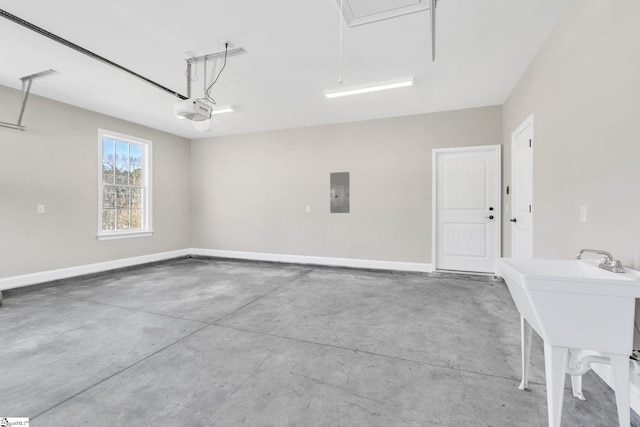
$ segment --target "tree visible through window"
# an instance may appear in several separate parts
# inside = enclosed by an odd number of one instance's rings
[[[101,177],[101,234],[109,234],[123,232],[150,231],[148,204],[148,154],[150,146],[150,141],[137,140],[131,137],[118,137],[104,131],[101,134],[101,162],[102,166]]]

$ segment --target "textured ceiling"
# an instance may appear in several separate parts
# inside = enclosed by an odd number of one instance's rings
[[[255,0],[192,0],[188,2],[162,2],[149,0],[96,2],[81,0],[0,0],[0,8],[181,93],[186,93],[186,50],[201,55],[223,50],[222,40],[231,40],[236,46],[245,48],[248,53],[231,58],[211,93],[220,105],[234,105],[238,112],[217,116],[218,124],[208,133],[197,132],[190,122],[174,118],[172,107],[177,98],[128,75],[85,56],[7,20],[0,18],[0,37],[3,41],[0,85],[21,88],[20,77],[51,68],[58,74],[35,81],[32,93],[186,137],[195,138],[380,118],[498,104],[504,102],[570,0],[439,0],[437,10],[437,62],[430,61],[429,10],[352,28],[341,21],[336,0],[280,0],[274,3]],[[414,76],[415,87],[326,100],[324,91],[399,79]],[[342,84],[338,84],[339,64],[339,22],[343,23]],[[194,95],[202,96],[202,68],[194,85]],[[27,108],[24,124],[38,120]],[[13,121],[11,117],[0,117],[0,121]]]

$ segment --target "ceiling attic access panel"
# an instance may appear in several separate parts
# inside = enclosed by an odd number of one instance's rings
[[[375,22],[417,12],[430,9],[430,0],[336,0],[339,8],[342,2],[343,16],[348,26],[352,27]]]

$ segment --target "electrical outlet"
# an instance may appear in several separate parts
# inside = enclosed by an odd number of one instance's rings
[[[586,223],[587,221],[587,208],[585,205],[581,205],[583,206],[580,206],[580,222],[582,223]]]
[[[44,214],[45,212],[45,205],[37,205],[37,213],[40,214]]]
[[[311,213],[311,206],[307,205],[309,206],[306,206],[306,213],[309,214]]]

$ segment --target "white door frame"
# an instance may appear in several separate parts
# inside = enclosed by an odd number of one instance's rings
[[[511,176],[510,178],[513,190],[518,191],[518,189],[513,186],[515,169],[515,154],[514,145],[518,136],[524,131],[530,128],[530,136],[532,141],[531,148],[531,175],[530,179],[531,199],[531,204],[533,205],[534,184],[533,179],[533,172],[534,162],[533,153],[534,145],[534,115],[531,114],[519,125],[517,129],[512,132],[511,139],[511,172],[510,170]],[[531,209],[530,240],[529,254],[533,254],[533,241],[534,235],[533,233],[534,223],[533,219],[534,215],[534,208]],[[515,243],[515,234],[513,230],[513,224],[510,223],[511,231],[511,255],[513,258]],[[515,202],[512,190],[511,194],[510,219],[514,217],[516,209]]]
[[[495,257],[496,261],[501,256],[502,246],[501,242],[502,216],[501,187],[502,189],[502,158],[501,154],[502,144],[484,145],[434,149],[432,151],[432,271],[436,271],[438,267],[437,264],[437,207],[437,155],[443,153],[451,153],[468,151],[493,150],[497,158],[497,174],[496,181],[498,188],[496,206],[497,228],[496,226]],[[496,266],[494,266],[494,272],[496,272]]]

